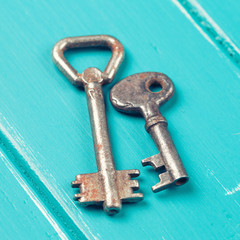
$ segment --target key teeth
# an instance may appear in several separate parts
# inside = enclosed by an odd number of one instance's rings
[[[144,158],[141,162],[143,167],[144,166],[148,166],[151,165],[151,161],[147,158],[145,160]]]
[[[168,171],[165,172],[160,174],[159,176],[160,182],[155,185],[152,187],[152,191],[155,193],[163,190],[167,188],[172,184],[173,184],[173,181]]]
[[[135,193],[133,192],[139,189],[139,181],[135,179],[133,180],[130,178],[134,178],[140,175],[140,174],[139,170],[135,170],[125,170],[117,171],[117,181],[119,192],[120,199],[124,202],[137,202],[143,199],[143,194],[141,193]]]
[[[136,169],[132,169],[134,170],[124,170],[127,171],[128,175],[132,178],[135,178],[139,176],[140,175],[140,171]]]
[[[76,202],[77,201],[82,198],[82,194],[75,194],[73,198]]]
[[[79,188],[80,192],[80,193],[74,195],[74,200],[78,201],[81,205],[87,206],[88,205],[97,204],[104,201],[104,197],[103,192],[101,181],[99,179],[99,173],[92,173],[90,174],[81,174],[76,176],[76,180],[72,182],[72,187],[75,188]]]
[[[157,154],[152,156],[144,159],[141,161],[143,166],[149,166],[149,165],[153,167],[155,171],[160,169],[164,167],[164,162],[162,160],[160,153]]]
[[[138,202],[144,199],[144,195],[141,193],[132,193],[129,197],[125,198],[122,198],[122,202],[131,202],[129,203],[133,202],[131,203],[135,202]]]
[[[133,191],[135,191],[139,189],[139,184],[138,180],[130,180],[130,187],[131,187]]]
[[[77,175],[76,180],[72,182],[72,187],[80,187],[80,193],[74,194],[74,200],[78,201],[81,206],[98,205],[104,203],[106,199],[106,194],[102,185],[102,178],[101,173],[97,173]],[[143,199],[143,193],[135,193],[133,192],[139,189],[139,184],[138,180],[132,180],[132,178],[138,177],[140,174],[139,170],[133,169],[135,170],[128,170],[116,171],[117,186],[119,193],[119,198],[124,202],[137,202]]]
[[[74,188],[79,188],[81,184],[79,181],[72,181],[71,185],[73,189]]]
[[[157,170],[157,168],[158,168],[154,162],[147,159],[143,159],[145,160],[142,160],[142,163],[143,167],[147,166],[151,166],[155,169],[153,170]]]
[[[81,175],[81,174],[77,175],[75,178],[76,180],[71,182],[72,189],[73,188],[80,188],[80,186],[82,183],[82,176],[86,174]]]
[[[132,196],[134,198],[134,202],[136,202],[140,201],[144,199],[144,195],[141,193],[133,193]]]

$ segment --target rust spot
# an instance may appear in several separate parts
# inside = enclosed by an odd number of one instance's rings
[[[140,73],[142,74],[139,74],[140,79],[145,79],[146,78],[146,74],[144,73]]]
[[[92,200],[93,199],[97,199],[99,194],[98,193],[98,189],[94,188],[93,190],[92,188],[91,195]]]
[[[111,46],[110,46],[113,51],[119,52],[123,52],[124,50],[124,48],[122,44],[116,39],[114,39],[114,40]]]
[[[101,144],[97,144],[97,149],[99,152],[102,148],[102,145]]]

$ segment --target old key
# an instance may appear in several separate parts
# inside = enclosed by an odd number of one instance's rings
[[[140,112],[144,117],[146,122],[145,127],[147,132],[149,132],[159,151],[159,153],[151,157],[142,160],[142,166],[150,165],[153,166],[155,170],[161,170],[162,172],[159,176],[160,182],[152,187],[153,192],[158,192],[174,184],[177,185],[182,185],[188,181],[188,177],[167,128],[167,121],[161,114],[159,110],[159,106],[171,98],[174,92],[174,86],[171,80],[165,74],[154,72],[146,72],[144,73],[134,74],[122,80],[113,87],[110,93],[110,99],[114,107],[125,112]],[[160,92],[152,92],[149,87],[155,84],[159,84],[162,88]]]
[[[52,52],[53,60],[66,77],[75,85],[84,87],[87,97],[88,107],[91,125],[96,160],[97,164],[98,172],[90,174],[81,174],[76,176],[76,180],[72,182],[72,187],[80,188],[80,194],[75,194],[75,200],[78,200],[81,205],[103,204],[105,211],[111,215],[120,211],[122,201],[131,202],[138,201],[143,199],[143,194],[139,193],[132,193],[139,188],[138,180],[131,180],[131,177],[136,177],[140,174],[138,170],[128,170],[116,171],[113,158],[108,131],[102,85],[112,81],[124,57],[124,50],[122,44],[116,39],[107,35],[96,35],[94,36],[72,37],[61,40],[55,44]],[[74,69],[64,57],[64,51],[73,48],[81,48],[84,47],[105,47],[110,48],[112,52],[112,56],[107,66],[103,72],[96,68],[87,68],[81,75]]]

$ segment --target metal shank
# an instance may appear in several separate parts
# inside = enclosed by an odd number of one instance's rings
[[[159,151],[158,159],[159,163],[155,165],[155,170],[164,166],[167,171],[159,175],[160,181],[159,183],[152,187],[153,192],[157,192],[166,189],[169,185],[174,184],[178,186],[183,184],[188,181],[188,176],[184,167],[174,144],[167,128],[167,121],[160,113],[158,108],[154,107],[154,110],[149,106],[143,109],[143,115],[146,121],[146,125],[145,126],[147,131],[148,131],[152,138]],[[143,165],[148,165],[147,163],[151,164],[147,159],[142,161]]]
[[[92,81],[84,85],[87,98],[89,113],[91,123],[91,127],[93,138],[95,154],[98,170],[100,172],[101,172],[104,189],[106,196],[104,203],[104,207],[106,211],[118,211],[121,207],[121,201],[118,194],[117,187],[116,178],[116,174],[112,152],[110,142],[108,131],[107,121],[105,111],[105,107],[102,89],[101,83]]]

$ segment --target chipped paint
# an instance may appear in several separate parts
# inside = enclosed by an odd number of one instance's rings
[[[225,196],[234,194],[239,191],[240,191],[240,182],[238,185],[230,190],[227,190],[226,194],[224,195],[227,195]]]

